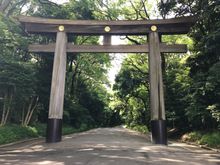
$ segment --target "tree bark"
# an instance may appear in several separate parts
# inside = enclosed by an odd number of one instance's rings
[[[3,13],[7,8],[10,4],[12,0],[3,0],[0,5],[0,12],[2,12]]]

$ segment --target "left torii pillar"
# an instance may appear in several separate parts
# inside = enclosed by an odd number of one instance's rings
[[[47,129],[46,142],[49,143],[53,143],[61,141],[62,137],[62,120],[63,114],[64,96],[65,86],[66,66],[66,62],[67,54],[66,56],[67,39],[67,35],[64,31],[64,27],[60,25],[59,30],[59,32],[57,32],[56,42],[55,53],[54,57],[53,70],[51,86],[50,100],[49,111]]]

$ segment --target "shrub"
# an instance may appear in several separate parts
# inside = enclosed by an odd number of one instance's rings
[[[65,135],[77,132],[78,131],[74,128],[70,126],[64,125],[62,129],[62,134]]]
[[[204,133],[206,132],[200,132],[197,131],[189,133],[183,135],[181,139],[183,141],[195,142],[195,143],[203,145],[207,145],[209,147],[220,148],[220,133],[219,131]]]
[[[14,125],[7,125],[9,126],[0,127],[0,144],[10,143],[11,142],[23,139],[26,139],[32,137],[38,137],[38,133],[36,129],[32,127],[25,127]]]
[[[130,127],[130,128],[136,131],[143,133],[148,133],[149,132],[147,126],[143,125],[133,125],[131,126]]]
[[[42,124],[38,123],[31,127],[30,126],[24,127],[23,127],[19,125],[8,125],[1,127],[0,128],[0,144],[4,144],[9,143],[20,140],[37,137],[43,136],[44,138],[46,135],[46,124]],[[62,130],[62,134],[64,135],[73,133],[78,132],[84,131],[89,129],[87,125],[82,123],[79,129],[77,129],[71,126],[65,125],[63,125]]]
[[[211,147],[215,147],[220,148],[220,132],[212,132],[214,133],[210,133],[203,135],[199,143],[203,145],[207,145]]]
[[[189,141],[199,141],[201,139],[202,135],[201,133],[196,131],[197,132],[193,132],[189,133],[189,137],[190,137]]]
[[[46,126],[47,128],[46,124],[42,123],[38,123],[32,126],[35,127],[37,131],[39,136],[45,137],[46,135]]]

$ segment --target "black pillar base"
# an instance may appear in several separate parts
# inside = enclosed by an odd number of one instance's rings
[[[56,119],[50,118],[52,119],[48,119],[47,127],[46,140],[47,143],[51,143],[60,142],[62,138],[62,119]]]
[[[167,136],[166,121],[164,120],[152,120],[151,123],[152,139],[152,140],[154,144],[158,144],[167,145]]]

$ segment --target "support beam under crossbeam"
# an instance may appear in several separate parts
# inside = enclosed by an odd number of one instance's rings
[[[68,43],[67,45],[67,49],[66,51],[70,53],[148,53],[149,51],[149,46],[148,44],[138,45],[75,45]],[[160,45],[160,52],[165,53],[186,53],[187,51],[187,45],[182,44],[174,45],[168,45],[163,43],[161,44]],[[55,50],[55,44],[42,45],[36,44],[32,44],[34,45],[29,45],[29,50],[30,52],[39,53],[54,52]]]

